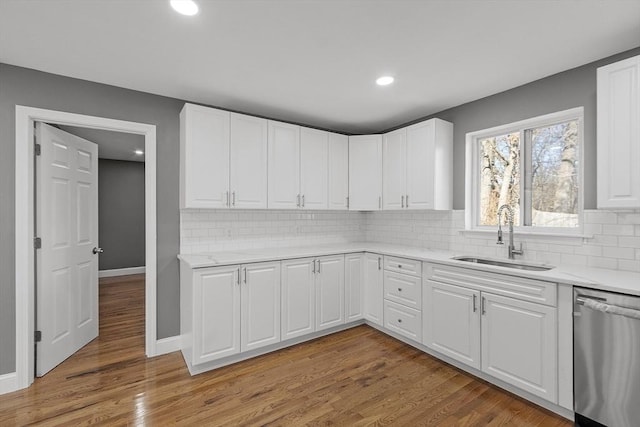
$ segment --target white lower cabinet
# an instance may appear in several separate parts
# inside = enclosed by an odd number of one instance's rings
[[[345,255],[345,321],[348,322],[359,320],[364,318],[364,287],[365,283],[364,278],[364,254],[358,253],[356,254],[349,254]]]
[[[384,327],[398,333],[417,342],[420,342],[422,337],[422,316],[421,311],[410,308],[400,304],[398,304],[388,300],[384,300]]]
[[[364,307],[364,316],[366,320],[381,326],[383,325],[383,281],[382,256],[371,253],[365,253],[364,257],[363,276],[365,298]]]
[[[440,266],[433,268],[428,266],[423,289],[423,344],[440,353],[551,402],[558,403],[558,371],[557,308],[552,305],[531,302],[495,293],[514,294],[525,289],[547,296],[556,291],[555,283],[537,282],[537,290],[530,279],[522,279],[511,276],[501,275],[492,282],[479,278],[486,275],[476,271],[457,268],[451,269]],[[433,273],[444,280],[456,281],[456,285],[433,280]],[[555,303],[555,297],[548,300]],[[477,288],[473,288],[475,279]],[[471,287],[457,285],[466,284]]]
[[[486,293],[482,293],[483,318],[481,323],[482,355],[482,371],[529,392],[553,402],[557,402],[557,341],[556,308]]]
[[[316,331],[322,330],[337,326],[345,323],[344,298],[345,289],[344,272],[344,255],[336,255],[322,257],[317,259],[316,279],[315,287],[316,291]]]
[[[305,335],[345,323],[344,295],[345,291],[344,255],[288,260],[282,261],[282,340],[289,339]]]
[[[181,329],[183,352],[186,361],[191,366],[208,362],[275,343],[280,342],[280,262],[269,262],[244,265],[195,269],[182,268],[181,275]]]
[[[481,369],[480,358],[480,313],[479,309],[480,297],[480,292],[475,290],[426,280],[423,292],[424,321],[423,336],[423,343],[430,348],[477,369]]]
[[[315,329],[315,259],[309,258],[301,259],[286,260],[282,261],[282,339],[285,340],[312,333]]]

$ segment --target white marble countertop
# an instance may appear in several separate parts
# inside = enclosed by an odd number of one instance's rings
[[[463,256],[468,254],[374,243],[351,243],[349,244],[323,245],[283,248],[273,248],[238,250],[219,252],[177,255],[188,267],[193,269],[219,266],[252,263],[295,258],[314,257],[334,254],[368,252],[391,256],[396,256],[431,262],[475,269],[566,284],[622,293],[640,296],[640,273],[572,265],[556,265],[549,271],[534,271],[466,262],[452,259],[455,256]],[[499,261],[509,261],[504,258]]]

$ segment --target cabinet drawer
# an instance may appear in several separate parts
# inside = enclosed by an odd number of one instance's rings
[[[476,269],[434,264],[425,264],[425,279],[469,288],[542,304],[556,307],[557,301],[557,284],[555,283],[484,271]]]
[[[389,271],[393,271],[416,276],[421,276],[422,272],[422,262],[415,260],[403,258],[388,256],[384,256],[384,269]]]
[[[384,271],[384,298],[417,310],[421,310],[422,303],[421,292],[421,278],[391,271]]]
[[[409,308],[391,301],[385,300],[384,305],[384,325],[386,328],[420,343],[422,334],[422,321],[421,312],[417,310]]]

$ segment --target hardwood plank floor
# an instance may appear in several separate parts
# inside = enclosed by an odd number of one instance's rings
[[[179,352],[150,359],[144,356],[144,280],[140,275],[103,279],[100,286],[100,336],[27,389],[0,396],[0,426],[141,425],[183,425],[232,426],[241,425],[430,426],[572,426],[571,422],[435,359],[369,327],[363,326],[257,358],[193,377],[189,375]]]

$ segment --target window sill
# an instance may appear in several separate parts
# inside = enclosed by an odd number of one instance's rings
[[[585,243],[588,240],[593,238],[593,235],[577,234],[564,234],[550,233],[530,232],[514,231],[514,238],[539,241],[561,242],[579,244]],[[459,234],[468,237],[479,237],[486,238],[492,236],[497,237],[497,230],[459,230]],[[508,238],[508,230],[503,230],[503,234],[504,238]]]

